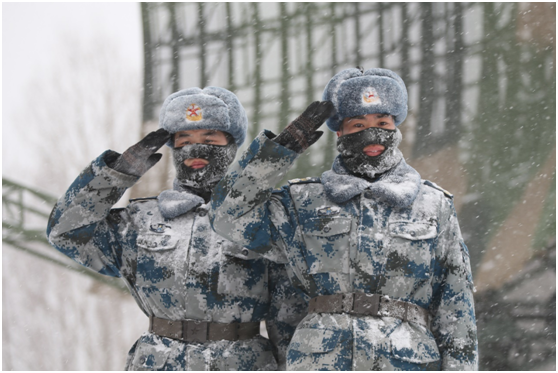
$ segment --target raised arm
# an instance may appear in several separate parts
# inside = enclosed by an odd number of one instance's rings
[[[312,103],[299,117],[292,122],[276,137],[269,131],[263,131],[252,143],[240,160],[231,166],[227,174],[216,187],[212,195],[212,207],[210,218],[216,232],[232,241],[261,253],[270,250],[272,242],[278,242],[278,230],[288,229],[289,213],[289,198],[287,190],[272,195],[273,188],[284,176],[290,168],[298,155],[319,139],[322,133],[317,130],[332,113],[333,107],[329,101]]]
[[[128,211],[124,209],[112,209],[113,205],[121,198],[127,188],[131,187],[142,175],[160,159],[160,154],[154,154],[168,139],[169,135],[166,131],[159,130],[148,135],[121,155],[113,151],[106,151],[89,165],[76,179],[56,204],[49,218],[47,229],[47,238],[54,247],[78,263],[106,275],[119,277],[122,263],[122,247],[135,239],[134,233],[127,229],[130,219]]]

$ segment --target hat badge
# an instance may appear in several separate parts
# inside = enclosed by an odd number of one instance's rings
[[[374,87],[369,87],[364,91],[362,95],[362,99],[365,104],[379,104],[382,102],[381,101]]]
[[[186,120],[191,121],[200,121],[202,118],[202,109],[197,105],[193,103],[187,108],[186,113]]]

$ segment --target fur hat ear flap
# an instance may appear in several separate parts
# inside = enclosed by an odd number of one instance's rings
[[[342,124],[343,119],[360,115],[380,113],[393,115],[396,127],[406,118],[408,97],[406,87],[402,79],[390,69],[373,68],[363,72],[358,69],[346,69],[335,75],[327,85],[324,91],[323,99],[332,101],[337,113],[326,122],[331,131],[338,131]]]
[[[239,147],[244,141],[246,136],[248,120],[244,109],[235,95],[226,89],[218,87],[207,87],[203,89],[194,87],[171,94],[164,102],[161,109],[159,119],[159,126],[172,134],[181,131],[200,129],[209,129],[222,131],[231,135]],[[166,144],[172,148],[172,139]]]

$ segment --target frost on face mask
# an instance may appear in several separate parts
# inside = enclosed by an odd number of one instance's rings
[[[226,146],[216,145],[198,144],[186,145],[180,148],[174,148],[172,151],[173,160],[176,170],[175,188],[177,186],[190,189],[201,192],[208,192],[215,186],[226,173],[229,166],[234,160],[237,150],[237,146],[234,141],[230,141]],[[190,158],[198,158],[207,160],[210,163],[200,169],[195,169],[185,165],[184,161]]]
[[[337,147],[345,166],[352,172],[357,175],[361,175],[372,180],[377,175],[387,171],[396,166],[402,160],[402,154],[398,147],[402,139],[402,135],[399,129],[391,130],[373,127],[362,131],[342,136],[338,138]],[[385,147],[384,151],[378,156],[369,156],[363,152],[365,147],[373,144],[379,144]]]

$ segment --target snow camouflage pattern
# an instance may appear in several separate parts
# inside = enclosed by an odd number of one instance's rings
[[[289,274],[294,285],[300,288],[310,297],[348,292],[374,293],[409,302],[429,310],[431,317],[430,329],[392,317],[378,317],[323,313],[308,314],[298,326],[288,350],[287,370],[475,370],[478,366],[476,327],[472,292],[473,288],[468,251],[462,239],[452,200],[433,184],[420,179],[420,175],[402,160],[395,168],[380,176],[378,181],[371,183],[346,173],[326,172],[321,178],[298,179],[279,189],[272,188],[284,175],[297,157],[296,153],[272,141],[273,134],[266,131],[261,133],[215,189],[210,212],[214,229],[223,236],[256,252],[263,253],[277,245],[286,253],[290,264]]]
[[[126,367],[129,370],[273,370],[285,367],[286,349],[298,322],[305,316],[307,304],[290,285],[284,264],[287,260],[276,255],[271,262],[217,235],[211,228],[205,204],[173,219],[165,219],[161,216],[156,198],[137,200],[124,209],[111,209],[124,193],[139,177],[122,174],[108,167],[105,162],[119,154],[108,150],[83,171],[56,205],[50,217],[47,232],[49,240],[57,249],[77,262],[104,275],[122,278],[145,314],[172,320],[190,319],[222,323],[266,321],[270,340],[260,336],[240,341],[210,341],[203,343],[187,343],[145,332],[130,350]]]

